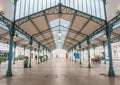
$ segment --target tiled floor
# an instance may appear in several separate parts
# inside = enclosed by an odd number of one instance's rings
[[[109,77],[102,74],[107,74],[108,72],[108,65],[100,64],[93,65],[91,69],[87,68],[86,64],[81,65],[81,66],[77,63],[75,63],[69,60],[63,59],[51,59],[46,62],[42,63],[38,65],[37,62],[36,63],[34,59],[32,62],[32,68],[26,68],[24,69],[21,61],[16,62],[15,66],[14,64],[13,67],[13,76],[11,77],[7,77],[5,76],[6,70],[6,63],[3,63],[0,68],[0,85],[120,85],[120,69],[118,68],[119,67],[115,68],[115,71],[117,76],[115,77]]]

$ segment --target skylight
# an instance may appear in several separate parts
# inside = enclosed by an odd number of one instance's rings
[[[32,14],[46,9],[57,5],[60,3],[65,6],[72,8],[76,10],[78,10],[85,13],[98,17],[104,19],[105,15],[104,17],[104,11],[103,0],[18,0],[17,3],[16,19],[18,19]]]
[[[64,44],[65,40],[69,30],[70,24],[71,22],[68,21],[60,18],[61,19],[57,19],[50,22],[51,29],[54,40],[56,47],[57,48],[62,48]],[[67,28],[66,29],[66,27],[67,27]]]

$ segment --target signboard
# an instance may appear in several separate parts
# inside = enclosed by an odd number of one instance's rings
[[[74,53],[74,57],[77,59],[81,58],[80,57],[80,54],[78,53]]]

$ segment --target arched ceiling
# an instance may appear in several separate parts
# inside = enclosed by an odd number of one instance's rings
[[[91,15],[85,13],[71,8],[65,6],[61,4],[60,4],[58,5],[57,5],[48,9],[44,10],[41,11],[25,17],[20,19],[16,20],[16,25],[18,31],[20,30],[22,34],[26,35],[33,36],[34,40],[41,43],[43,45],[48,48],[52,50],[59,47],[58,45],[59,43],[59,37],[58,33],[61,32],[61,34],[60,38],[62,42],[61,48],[68,50],[72,47],[79,43],[84,43],[82,46],[83,46],[83,48],[87,46],[84,42],[85,42],[86,38],[89,37],[91,38],[91,45],[98,44],[102,42],[107,40],[105,36],[103,36],[105,33],[104,26],[105,22],[104,20]],[[20,36],[24,36],[22,35],[20,35],[17,31],[16,35],[17,33],[19,37],[18,37],[14,38],[14,42],[17,42],[19,46],[20,45],[25,45],[29,47],[29,41],[26,39],[21,38]],[[0,36],[1,40],[0,41],[7,41],[8,44],[9,42],[9,34],[8,30],[6,30],[0,29]],[[112,32],[112,36],[111,37],[114,42],[116,38],[118,41],[120,34],[120,29],[117,29]],[[115,23],[114,21],[117,21],[116,18],[110,21],[113,21],[111,22],[108,23],[112,24],[110,23]],[[37,45],[33,45],[34,48],[37,48]],[[2,17],[0,17],[0,20],[2,20]],[[2,28],[1,26],[0,28]]]
[[[69,49],[78,43],[82,41],[88,36],[98,29],[103,25],[104,25],[104,20],[88,14],[75,10],[71,8],[66,7],[61,4],[54,7],[48,8],[50,9],[44,10],[42,11],[28,16],[20,19],[16,21],[16,24],[23,30],[32,36],[34,36],[32,37],[41,43],[41,44],[47,47],[52,50],[59,47],[67,50]],[[61,36],[58,35],[59,32],[61,32]],[[60,42],[58,41],[61,40]],[[62,46],[57,46],[60,45]]]

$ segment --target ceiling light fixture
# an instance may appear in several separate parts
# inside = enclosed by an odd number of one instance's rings
[[[27,40],[26,43],[27,44],[28,44]]]
[[[61,39],[59,39],[58,42],[61,42]]]
[[[106,38],[106,35],[103,35],[104,38]]]
[[[61,36],[63,34],[60,32],[59,31],[58,36]]]
[[[14,38],[17,38],[18,35],[14,35]]]

